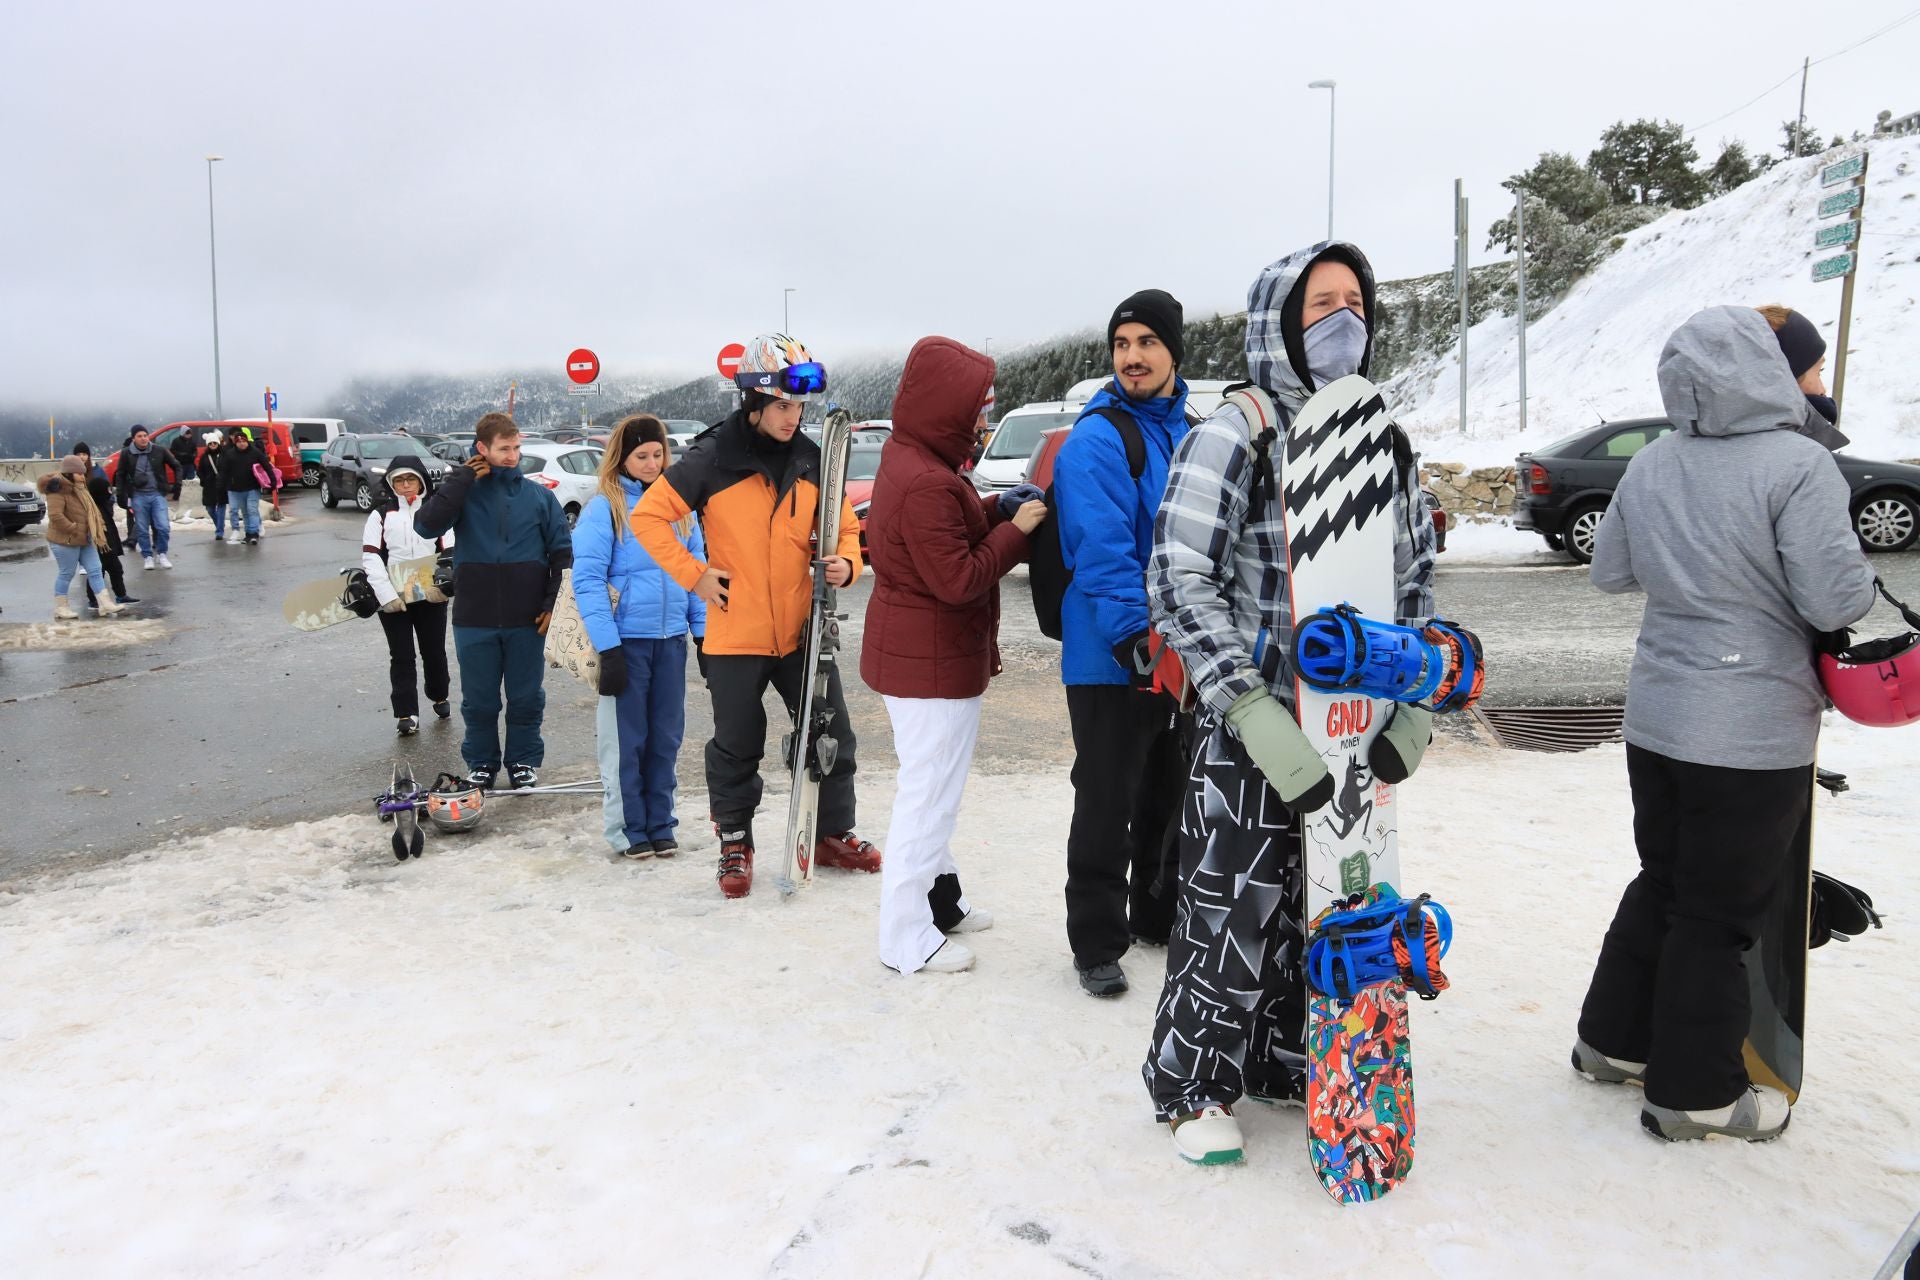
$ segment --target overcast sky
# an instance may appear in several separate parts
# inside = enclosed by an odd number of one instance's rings
[[[1510,198],[1496,184],[1547,148],[1585,153],[1610,121],[1646,115],[1699,125],[1915,9],[1911,0],[1812,9],[1803,3],[1492,4],[1066,3],[683,4],[326,3],[55,4],[42,0],[9,10],[0,65],[0,403],[212,405],[206,154],[215,164],[222,372],[230,414],[274,383],[287,411],[311,411],[356,374],[555,369],[573,345],[594,347],[611,375],[703,371],[721,344],[780,326],[783,287],[793,286],[791,329],[825,361],[938,332],[997,348],[1103,322],[1117,299],[1142,286],[1169,288],[1194,316],[1239,308],[1259,266],[1326,231],[1328,95],[1308,80],[1339,81],[1336,231],[1367,249],[1383,279],[1449,266],[1452,179],[1466,179],[1477,251]],[[1869,128],[1877,110],[1920,111],[1920,20],[1813,69],[1807,118],[1824,133]],[[1793,80],[1699,135],[1704,158],[1727,136],[1770,148],[1797,105]]]

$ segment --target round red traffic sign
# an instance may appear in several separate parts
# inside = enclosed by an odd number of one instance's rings
[[[729,343],[718,352],[717,365],[720,376],[731,381],[738,371],[740,362],[745,353],[745,345],[738,343]]]
[[[566,367],[567,376],[576,384],[585,385],[592,384],[598,377],[600,370],[600,364],[596,355],[590,350],[582,348],[572,351],[567,358]]]

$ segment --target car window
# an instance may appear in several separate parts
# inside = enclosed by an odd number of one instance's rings
[[[870,480],[876,478],[882,450],[877,448],[854,448],[850,453],[847,478],[851,480]]]
[[[1028,458],[1044,430],[1059,426],[1070,426],[1079,415],[1071,411],[1009,415],[1002,419],[982,457],[989,459]]]
[[[547,460],[530,452],[523,452],[518,468],[522,474],[533,474],[541,472],[547,464]]]
[[[370,458],[394,458],[402,456],[420,457],[425,455],[425,451],[419,443],[409,438],[375,438],[361,441],[363,455]]]
[[[319,423],[295,423],[292,430],[294,439],[302,444],[318,444],[324,442],[326,438],[326,427]]]
[[[1670,424],[1661,423],[1652,425],[1631,428],[1613,433],[1590,449],[1585,456],[1591,459],[1603,459],[1624,460],[1629,459],[1648,444],[1672,430]]]

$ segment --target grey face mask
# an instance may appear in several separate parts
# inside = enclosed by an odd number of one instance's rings
[[[1341,378],[1357,373],[1366,350],[1368,336],[1365,322],[1349,307],[1322,318],[1304,332],[1304,342],[1307,364],[1316,390]]]

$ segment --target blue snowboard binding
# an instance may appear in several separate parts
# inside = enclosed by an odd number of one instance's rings
[[[1481,643],[1473,632],[1437,617],[1423,630],[1369,619],[1348,603],[1310,615],[1295,625],[1290,656],[1294,669],[1305,684],[1324,693],[1350,693],[1408,703],[1429,702],[1435,713],[1464,711],[1478,700],[1485,684],[1485,665]]]
[[[1389,885],[1381,884],[1365,895],[1356,894],[1317,917],[1312,924],[1306,958],[1306,979],[1315,994],[1351,1002],[1359,990],[1398,978],[1423,999],[1432,1000],[1450,984],[1438,965],[1451,946],[1452,924],[1447,910],[1424,893],[1412,901],[1399,897]]]

